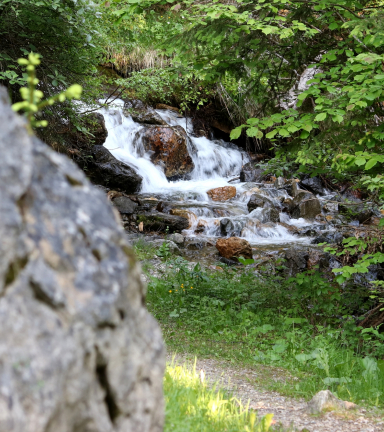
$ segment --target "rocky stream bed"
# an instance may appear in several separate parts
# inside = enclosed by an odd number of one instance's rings
[[[323,251],[321,244],[341,245],[344,238],[352,236],[358,237],[373,236],[383,215],[375,204],[358,198],[352,191],[333,190],[319,177],[285,178],[277,177],[258,161],[259,156],[246,153],[240,148],[211,136],[196,136],[191,120],[181,116],[177,109],[161,105],[159,110],[147,107],[139,101],[119,101],[110,109],[102,108],[94,115],[97,121],[96,145],[91,148],[93,157],[86,169],[91,179],[103,189],[121,217],[123,225],[133,241],[141,237],[150,243],[159,244],[165,237],[172,250],[190,260],[212,265],[219,260],[228,264],[237,264],[239,256],[256,259],[255,266],[283,258],[290,275],[318,266],[320,270],[330,271],[343,265],[339,260]],[[380,278],[382,269],[376,265],[358,282]],[[182,235],[169,237],[175,233]]]

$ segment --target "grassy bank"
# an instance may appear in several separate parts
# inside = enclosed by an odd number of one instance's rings
[[[177,257],[167,261],[166,270],[159,276],[152,278],[148,288],[148,307],[161,324],[169,350],[228,360],[233,363],[257,367],[268,366],[260,384],[288,395],[310,398],[320,390],[329,389],[342,399],[364,404],[379,406],[384,402],[384,374],[383,347],[379,337],[371,330],[364,333],[355,324],[355,320],[346,314],[342,316],[336,312],[349,312],[341,306],[346,299],[336,289],[317,274],[302,275],[304,283],[300,278],[288,281],[279,275],[279,271],[264,269],[264,273],[244,267],[240,269],[224,267],[216,271],[204,270],[198,265],[191,269],[187,261]],[[272,371],[275,376],[278,367],[278,379],[271,379]]]

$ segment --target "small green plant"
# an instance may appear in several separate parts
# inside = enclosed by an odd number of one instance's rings
[[[45,100],[42,100],[44,96],[43,92],[37,89],[39,82],[36,76],[36,68],[40,63],[40,57],[38,54],[30,53],[27,59],[21,58],[17,61],[21,66],[25,66],[28,75],[27,80],[28,87],[23,87],[19,90],[23,101],[13,104],[12,109],[17,112],[19,111],[23,111],[27,120],[27,126],[30,133],[32,134],[35,127],[46,127],[49,123],[45,120],[37,120],[35,116],[45,108],[45,107],[50,106],[57,102],[62,102],[68,99],[78,99],[81,97],[82,89],[81,85],[74,84],[65,91]]]

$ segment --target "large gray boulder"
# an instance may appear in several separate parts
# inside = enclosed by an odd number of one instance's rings
[[[37,139],[28,136],[23,119],[11,112],[4,89],[0,88],[0,341],[0,431],[17,432],[161,432],[163,424],[162,378],[164,367],[164,346],[158,325],[145,308],[145,288],[140,281],[140,270],[115,216],[115,212],[103,193],[94,188],[79,169],[65,157],[54,152]]]

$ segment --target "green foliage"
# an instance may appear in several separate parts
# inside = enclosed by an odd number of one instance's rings
[[[384,353],[381,334],[372,328],[362,332],[345,309],[343,318],[339,314],[340,290],[317,274],[306,273],[286,282],[280,276],[268,273],[266,268],[256,275],[251,265],[241,270],[222,266],[223,271],[211,272],[205,271],[198,264],[193,267],[186,261],[179,257],[168,262],[167,269],[161,277],[151,279],[148,289],[148,300],[150,309],[163,326],[165,337],[170,348],[197,354],[223,358],[238,363],[275,365],[286,368],[298,378],[294,381],[290,377],[279,383],[267,381],[263,383],[286,394],[309,397],[326,386],[342,398],[356,402],[363,400],[371,404],[380,404],[384,399],[384,363],[373,356],[381,358]]]
[[[40,54],[41,63],[38,69],[42,85],[46,86],[45,93],[56,92],[68,86],[71,81],[79,82],[86,72],[92,72],[101,49],[96,46],[101,35],[96,29],[100,14],[97,4],[89,0],[68,1],[56,0],[41,0],[37,1],[23,0],[0,0],[0,79],[11,89],[13,99],[17,99],[18,86],[25,85],[27,77],[23,73],[16,60],[32,52]]]
[[[208,387],[203,375],[197,373],[195,367],[171,364],[167,366],[164,381],[164,389],[166,404],[166,413],[165,432],[176,432],[220,432],[224,431],[233,432],[243,431],[254,432],[268,432],[272,423],[273,414],[268,414],[261,418],[257,418],[256,413],[249,410],[236,399],[225,393],[221,389]]]
[[[199,82],[195,81],[191,75],[183,75],[173,68],[165,69],[146,69],[136,72],[132,72],[128,78],[116,80],[116,83],[128,90],[136,97],[142,100],[154,103],[158,102],[165,103],[175,103],[180,106],[183,111],[193,105],[198,107],[204,104],[209,96],[209,91],[202,91]]]
[[[28,87],[22,87],[20,91],[23,101],[13,104],[12,108],[15,112],[22,110],[25,114],[28,122],[28,126],[31,133],[33,127],[46,127],[49,123],[45,120],[38,121],[35,117],[45,106],[51,106],[58,101],[63,102],[67,99],[78,99],[81,97],[82,89],[81,85],[73,85],[65,91],[50,98],[42,101],[44,95],[42,91],[36,89],[39,83],[35,73],[37,67],[40,63],[40,56],[36,54],[30,53],[27,60],[22,58],[18,60],[19,64],[26,67],[28,77],[27,80]]]
[[[171,349],[185,351],[203,356],[211,356],[256,366],[262,364],[287,368],[296,378],[292,381],[292,375],[277,383],[264,378],[263,384],[287,394],[311,398],[317,391],[328,388],[342,398],[356,402],[364,400],[370,404],[381,404],[384,400],[384,365],[382,360],[376,360],[384,355],[381,333],[373,329],[363,331],[348,314],[347,306],[342,313],[337,306],[341,293],[340,288],[328,282],[317,273],[300,274],[286,282],[282,277],[263,269],[256,273],[251,265],[239,269],[222,266],[222,271],[209,272],[178,257],[169,261],[165,271],[159,278],[152,278],[148,288],[148,302],[151,311],[162,325],[167,343]]]

